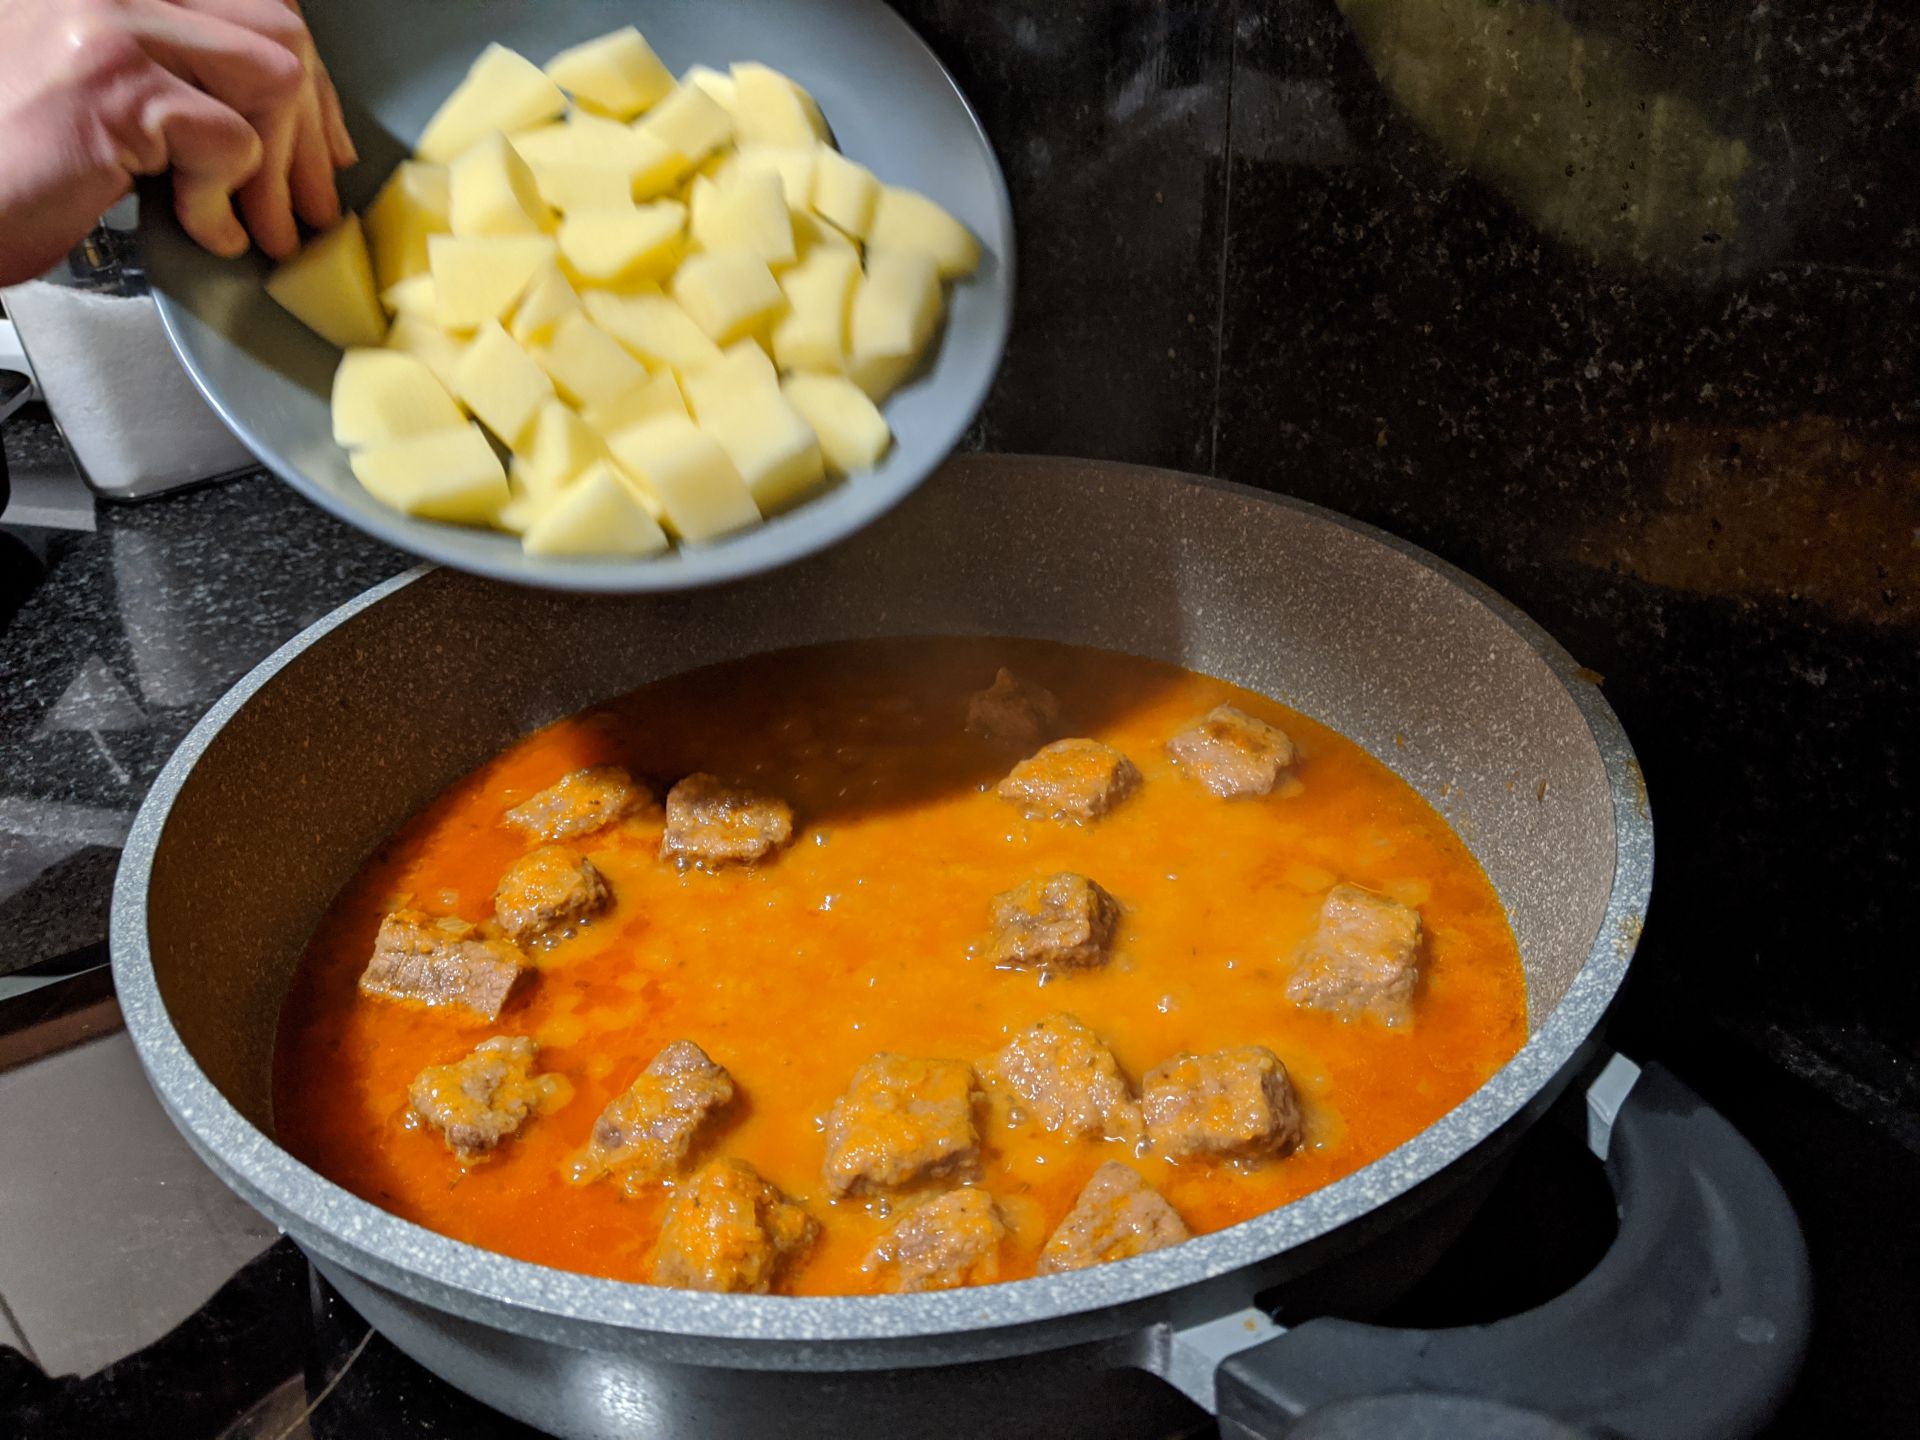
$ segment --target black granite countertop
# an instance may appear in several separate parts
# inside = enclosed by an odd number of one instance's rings
[[[1107,0],[1078,6],[911,0],[899,6],[955,72],[994,138],[1015,197],[1023,279],[1010,352],[971,445],[1164,464],[1292,493],[1374,522],[1461,565],[1529,611],[1603,681],[1644,763],[1659,836],[1653,911],[1614,1034],[1623,1045],[1666,1060],[1759,1139],[1806,1217],[1823,1292],[1816,1406],[1920,1406],[1920,1382],[1872,1359],[1920,1351],[1920,1321],[1889,1299],[1920,1292],[1911,1210],[1920,1199],[1920,969],[1912,961],[1920,590],[1920,16],[1883,4],[1496,6],[1476,0],[1353,0],[1273,6]],[[115,842],[173,743],[231,680],[301,626],[407,563],[259,477],[135,506],[100,508],[93,532],[18,532],[0,557],[9,600],[0,649],[0,972],[98,938]],[[46,445],[48,431],[13,425],[8,451]]]

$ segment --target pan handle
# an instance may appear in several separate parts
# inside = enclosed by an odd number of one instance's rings
[[[1483,1326],[1438,1330],[1393,1329],[1333,1319],[1315,1319],[1221,1360],[1214,1375],[1217,1411],[1227,1440],[1321,1440],[1474,1434],[1506,1440],[1603,1435],[1642,1440],[1752,1436],[1785,1398],[1804,1357],[1811,1319],[1810,1272],[1804,1241],[1790,1203],[1767,1164],[1731,1125],[1662,1067],[1639,1068],[1615,1055],[1586,1091],[1589,1143],[1604,1161],[1619,1213],[1618,1235],[1596,1268],[1566,1293],[1531,1311]]]

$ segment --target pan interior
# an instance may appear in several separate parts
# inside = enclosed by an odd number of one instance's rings
[[[1546,1023],[1592,951],[1616,882],[1615,808],[1601,751],[1569,687],[1570,661],[1542,649],[1464,584],[1401,549],[1319,512],[1148,471],[1051,461],[959,460],[910,504],[847,545],[767,578],[699,594],[592,599],[519,590],[448,571],[432,571],[294,644],[278,670],[242,683],[197,737],[205,745],[166,812],[147,891],[147,936],[162,1001],[195,1063],[246,1118],[269,1134],[273,1029],[289,977],[320,914],[368,853],[434,794],[531,728],[647,681],[713,661],[829,639],[912,634],[1009,634],[1100,646],[1178,663],[1267,693],[1346,733],[1406,778],[1448,818],[1481,861],[1508,909],[1525,965],[1532,1028]]]

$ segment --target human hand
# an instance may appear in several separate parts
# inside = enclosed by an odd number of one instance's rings
[[[134,176],[172,171],[176,213],[187,232],[207,248],[229,257],[246,251],[249,231],[267,255],[283,259],[299,246],[296,218],[316,227],[331,225],[341,214],[332,172],[356,158],[333,90],[294,0],[0,0],[0,200],[0,284],[32,277],[60,259],[128,188]]]

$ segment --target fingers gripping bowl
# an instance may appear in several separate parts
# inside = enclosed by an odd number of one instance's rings
[[[391,544],[473,572],[558,588],[623,591],[688,588],[756,573],[825,546],[861,527],[912,490],[957,442],[993,379],[1011,313],[1013,236],[1005,185],[979,125],[942,67],[890,10],[877,4],[731,2],[712,6],[663,8],[634,17],[673,72],[764,59],[789,74],[819,103],[840,150],[887,183],[924,192],[978,238],[982,255],[975,275],[950,288],[944,326],[927,362],[883,406],[895,443],[875,467],[838,480],[759,526],[645,559],[528,555],[515,535],[399,514],[367,493],[335,439],[327,405],[340,352],[275,304],[266,292],[264,261],[220,261],[192,245],[159,206],[145,206],[148,260],[163,318],[187,369],[218,412],[273,470],[315,502]],[[311,17],[364,157],[343,179],[343,202],[362,210],[489,42],[512,47],[539,60],[605,33],[625,17],[587,3],[527,7],[496,3],[416,10],[348,0]],[[817,396],[788,397],[799,411]]]

